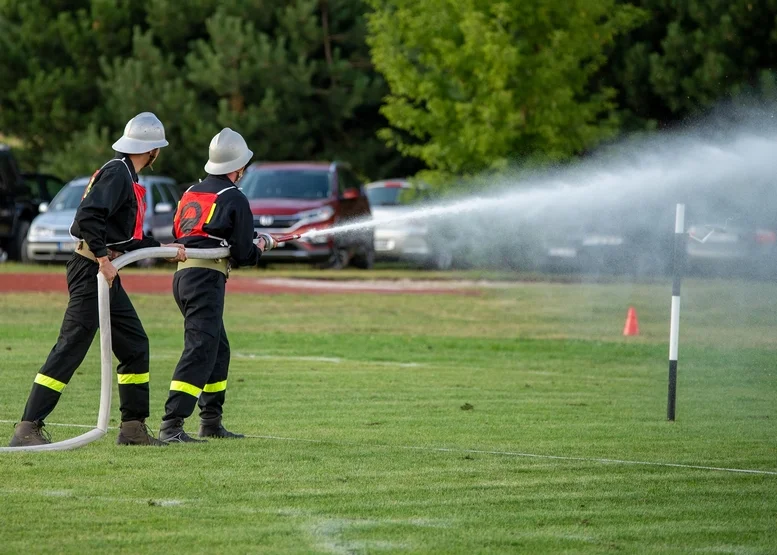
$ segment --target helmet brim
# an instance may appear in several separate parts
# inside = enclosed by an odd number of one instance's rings
[[[253,156],[253,152],[247,149],[245,153],[238,158],[227,162],[219,163],[214,163],[209,160],[204,167],[204,170],[211,175],[226,175],[233,172],[238,171],[247,165],[250,160]]]
[[[126,154],[143,154],[158,148],[162,148],[169,145],[168,141],[164,139],[152,141],[145,141],[136,139],[132,139],[123,136],[113,144],[112,147],[115,151]]]

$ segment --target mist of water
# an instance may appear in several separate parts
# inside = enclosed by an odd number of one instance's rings
[[[506,258],[515,259],[518,267],[537,267],[552,241],[562,242],[575,235],[594,232],[627,235],[639,243],[653,242],[662,254],[670,255],[675,203],[682,202],[688,204],[689,224],[725,226],[728,222],[746,220],[749,226],[777,226],[774,221],[764,222],[777,208],[773,203],[776,198],[777,123],[773,115],[777,110],[750,110],[716,119],[681,132],[661,133],[611,146],[582,162],[563,168],[554,168],[544,175],[484,178],[479,181],[479,191],[415,209],[398,215],[353,222],[333,228],[306,232],[305,237],[353,233],[383,226],[399,227],[423,224],[446,230],[448,242],[458,253],[486,265],[499,265]]]

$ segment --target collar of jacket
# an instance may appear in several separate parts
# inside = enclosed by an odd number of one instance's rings
[[[133,183],[139,183],[139,177],[129,156],[124,154],[116,153],[113,159],[122,160],[126,164],[129,169],[130,173],[132,177]]]
[[[206,179],[213,179],[225,182],[227,184],[235,185],[236,186],[226,175],[216,175],[208,174]]]

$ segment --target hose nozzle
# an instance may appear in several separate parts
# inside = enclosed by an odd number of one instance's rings
[[[297,234],[290,234],[278,236],[275,236],[269,233],[261,232],[257,232],[257,239],[262,238],[265,242],[265,251],[271,250],[277,247],[281,243],[298,239],[301,237]]]

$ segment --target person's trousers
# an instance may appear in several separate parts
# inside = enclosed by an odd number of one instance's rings
[[[174,372],[163,420],[190,417],[198,403],[200,408],[200,416],[203,420],[221,418],[226,391],[230,354],[229,344],[223,322],[223,316],[226,276],[215,269],[193,267],[176,271],[173,282],[174,297],[184,318],[184,350]]]
[[[36,376],[21,420],[42,422],[54,409],[64,389],[87,354],[99,325],[97,277],[99,267],[97,263],[74,253],[67,265],[67,280],[69,300],[56,344],[52,349],[45,363]],[[149,416],[149,342],[138,316],[117,275],[110,289],[110,309],[113,352],[119,361],[117,371],[122,421],[141,420]]]

